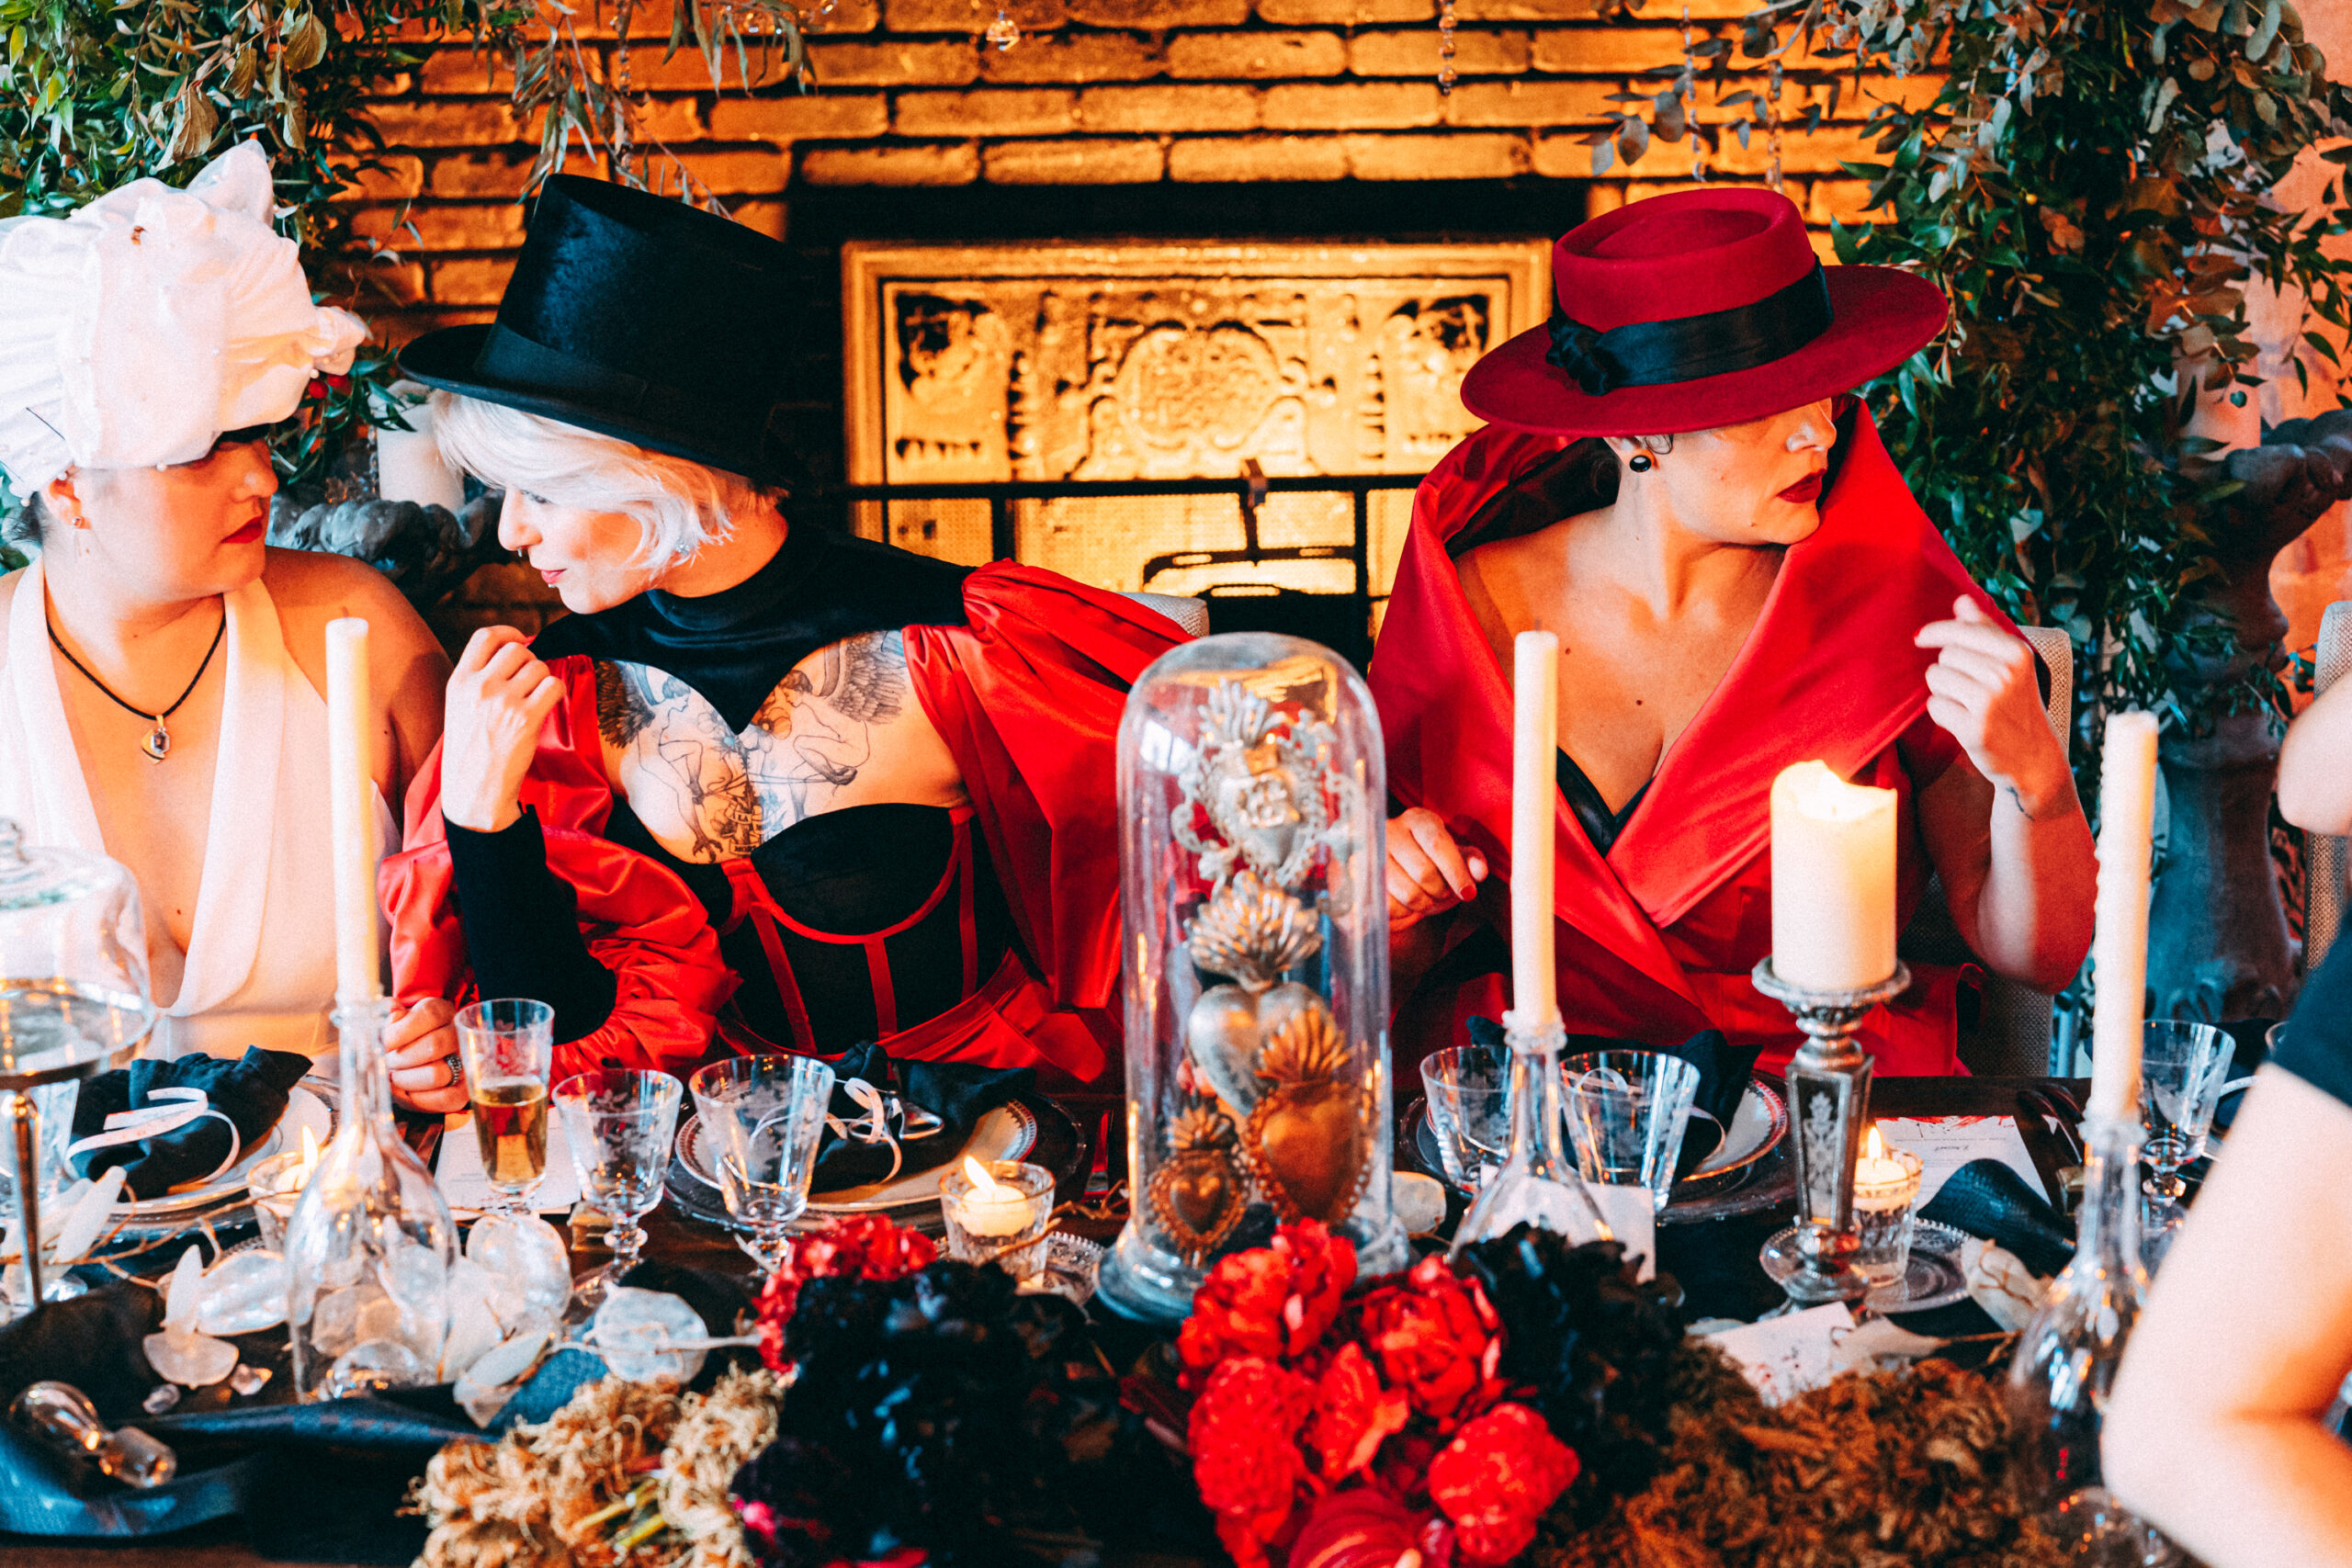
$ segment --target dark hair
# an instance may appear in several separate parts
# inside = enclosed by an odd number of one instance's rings
[[[17,506],[0,515],[0,540],[13,547],[40,546],[51,521],[46,504],[38,491],[19,502]]]

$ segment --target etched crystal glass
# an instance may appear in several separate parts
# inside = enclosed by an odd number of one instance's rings
[[[289,1284],[288,1317],[297,1397],[310,1401],[435,1382],[449,1317],[448,1274],[457,1256],[457,1232],[447,1203],[420,1157],[399,1137],[381,1040],[390,1005],[380,998],[344,1002],[336,1014],[342,1085],[340,1123],[288,1222],[285,1242]]]
[[[1377,715],[1355,670],[1327,648],[1292,637],[1250,633],[1209,637],[1171,650],[1145,671],[1129,695],[1120,734],[1125,992],[1131,1220],[1102,1269],[1101,1297],[1125,1314],[1165,1323],[1182,1318],[1208,1264],[1226,1250],[1264,1244],[1277,1223],[1313,1217],[1353,1242],[1363,1275],[1395,1271],[1408,1260],[1404,1235],[1391,1213],[1384,753]]]

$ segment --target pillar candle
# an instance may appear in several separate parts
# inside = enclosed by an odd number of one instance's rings
[[[368,626],[364,619],[346,617],[331,621],[325,628],[331,826],[337,968],[337,996],[340,1000],[364,1000],[380,994],[375,875],[379,857],[376,818],[371,807]]]
[[[1894,790],[1849,784],[1818,760],[1793,764],[1776,776],[1770,795],[1772,963],[1781,982],[1820,990],[1854,990],[1886,981],[1896,970],[1896,794]]]
[[[1538,1028],[1559,1018],[1555,972],[1555,826],[1557,807],[1557,685],[1558,637],[1548,631],[1520,632],[1515,641],[1513,774],[1510,898],[1515,1025],[1522,1029]]]
[[[2148,934],[2149,885],[2158,724],[2154,715],[2137,710],[2110,714],[2106,722],[2100,784],[2094,960],[2093,1080],[2086,1116],[2137,1121]]]

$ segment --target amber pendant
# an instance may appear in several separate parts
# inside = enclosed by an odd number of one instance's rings
[[[1198,1267],[1232,1232],[1247,1212],[1249,1178],[1235,1156],[1236,1134],[1231,1122],[1216,1102],[1204,1100],[1179,1114],[1167,1134],[1172,1152],[1153,1175],[1148,1193],[1152,1212],[1188,1266]]]
[[[1261,1190],[1284,1222],[1311,1218],[1329,1224],[1338,1224],[1351,1213],[1370,1169],[1360,1087],[1340,1078],[1348,1055],[1335,1021],[1318,997],[1316,1008],[1300,1011],[1274,1032],[1261,1054],[1258,1073],[1272,1082],[1250,1112],[1246,1132],[1248,1156]]]
[[[154,761],[164,761],[167,757],[171,745],[171,738],[160,716],[151,730],[142,739],[141,747],[145,755]]]

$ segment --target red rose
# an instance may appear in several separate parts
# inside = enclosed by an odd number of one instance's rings
[[[779,1375],[790,1371],[783,1352],[783,1331],[793,1314],[801,1285],[812,1279],[848,1275],[875,1280],[895,1280],[935,1260],[938,1247],[927,1235],[897,1225],[883,1214],[865,1214],[832,1221],[823,1231],[798,1238],[783,1266],[764,1283],[759,1308],[762,1359]]]
[[[1441,1256],[1430,1256],[1413,1267],[1403,1284],[1374,1292],[1363,1300],[1362,1335],[1377,1359],[1386,1382],[1408,1392],[1414,1410],[1446,1424],[1469,1417],[1500,1396],[1503,1388],[1496,1374],[1502,1348],[1498,1321],[1478,1285],[1453,1274]]]
[[[1409,1402],[1400,1391],[1385,1388],[1359,1344],[1344,1343],[1320,1373],[1316,1391],[1317,1408],[1309,1437],[1322,1479],[1333,1485],[1367,1466],[1384,1440],[1403,1428],[1410,1414]]]
[[[1521,1404],[1502,1404],[1462,1427],[1452,1443],[1430,1464],[1427,1480],[1430,1498],[1454,1524],[1456,1544],[1465,1562],[1483,1565],[1507,1563],[1532,1543],[1539,1518],[1575,1479],[1579,1468],[1576,1454],[1554,1437],[1539,1414]]]
[[[1263,1547],[1288,1525],[1298,1491],[1309,1482],[1298,1435],[1315,1410],[1316,1386],[1306,1379],[1260,1357],[1228,1359],[1211,1373],[1189,1416],[1188,1436],[1195,1481],[1204,1504],[1217,1515],[1220,1540],[1243,1568],[1264,1562]]]
[[[1191,1314],[1180,1329],[1178,1349],[1185,1367],[1184,1386],[1197,1388],[1214,1367],[1232,1357],[1260,1357],[1277,1361],[1295,1359],[1317,1346],[1338,1315],[1345,1292],[1355,1279],[1356,1259],[1352,1245],[1311,1219],[1280,1228],[1271,1247],[1232,1253],[1216,1263],[1196,1292]]]
[[[1443,1568],[1447,1557],[1432,1554],[1431,1546],[1443,1550],[1442,1540],[1433,1540],[1428,1528],[1432,1522],[1377,1491],[1351,1487],[1321,1499],[1314,1506],[1287,1554],[1287,1568],[1393,1568],[1410,1552],[1419,1550],[1425,1568]]]

